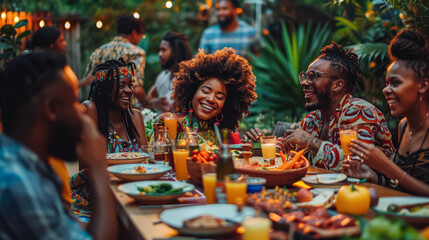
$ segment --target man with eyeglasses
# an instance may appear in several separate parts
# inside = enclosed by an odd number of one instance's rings
[[[352,126],[357,132],[357,140],[378,146],[388,157],[392,157],[395,150],[391,140],[391,136],[384,116],[377,108],[365,100],[353,98],[351,94],[356,83],[360,81],[362,72],[358,60],[358,56],[351,50],[344,50],[341,46],[333,42],[321,50],[321,54],[308,68],[307,72],[300,73],[299,80],[303,88],[306,102],[305,107],[310,112],[302,121],[299,129],[288,129],[283,137],[278,140],[283,151],[296,150],[307,148],[313,156],[311,160],[313,166],[338,171],[342,164],[344,155],[340,142],[339,127],[347,125]],[[253,140],[257,140],[261,133],[252,129],[246,134]]]

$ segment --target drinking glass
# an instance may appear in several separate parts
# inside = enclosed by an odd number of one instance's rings
[[[164,125],[168,128],[168,132],[171,138],[175,140],[177,136],[177,115],[172,113],[166,113],[164,119]]]
[[[229,174],[225,176],[225,187],[226,193],[227,203],[231,204],[235,204],[240,201],[243,203],[245,202],[247,195],[247,175],[239,174]]]
[[[267,218],[248,218],[243,221],[242,225],[245,231],[241,238],[244,240],[269,240],[269,233],[271,225],[271,221]]]
[[[152,150],[152,147],[148,145],[143,145],[140,147],[142,151],[143,152],[149,155],[149,158],[146,158],[142,163],[146,164],[149,163],[154,163],[154,154]]]
[[[189,155],[189,150],[188,145],[185,139],[178,139],[176,145],[176,149],[173,150],[173,157],[175,166],[176,174],[176,179],[180,181],[181,180],[185,180],[189,179],[188,171],[187,166],[187,159]]]
[[[350,147],[352,143],[351,141],[353,140],[357,140],[357,130],[356,126],[350,125],[341,125],[340,128],[340,133],[339,131],[340,137],[341,147],[345,156],[347,160],[350,160],[351,154],[350,150],[349,152],[349,147]]]
[[[273,163],[276,157],[276,140],[277,140],[275,136],[262,136],[260,137],[262,153],[264,161],[265,160],[274,160],[272,161]]]
[[[211,204],[216,203],[216,166],[211,164],[201,164],[201,169],[203,182],[203,186],[207,204]]]

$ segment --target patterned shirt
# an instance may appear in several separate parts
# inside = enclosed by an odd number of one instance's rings
[[[4,135],[0,135],[0,235],[0,239],[93,239],[72,216],[70,212],[62,202],[60,196],[62,184],[49,164],[45,163],[33,152],[19,143]]]
[[[340,125],[353,125],[357,126],[358,140],[369,144],[373,144],[381,149],[389,158],[393,158],[395,150],[391,140],[391,134],[388,128],[387,123],[382,113],[375,107],[363,99],[354,98],[350,95],[346,95],[340,102],[335,111],[329,120],[329,124],[328,141],[323,141],[316,155],[312,160],[312,165],[321,168],[333,170],[337,170],[341,167],[344,156],[340,143],[339,128]],[[320,110],[316,110],[308,114],[301,122],[301,128],[314,136],[319,139],[324,120]]]
[[[257,38],[256,30],[243,21],[239,20],[238,22],[239,26],[235,30],[231,32],[226,32],[222,31],[219,25],[215,25],[208,28],[203,32],[200,42],[199,48],[209,53],[215,52],[216,50],[220,50],[226,47],[232,47],[238,53],[236,54],[245,55],[245,52],[251,48],[256,42]]]

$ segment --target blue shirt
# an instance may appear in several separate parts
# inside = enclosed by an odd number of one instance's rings
[[[0,135],[0,239],[4,240],[13,239],[83,239],[93,239],[81,226],[74,218],[62,202],[60,197],[61,187],[61,182],[52,168],[44,162],[33,152],[19,143],[4,135]]]
[[[205,30],[202,35],[199,48],[204,50],[205,52],[212,53],[216,51],[216,50],[220,50],[226,47],[231,47],[235,50],[237,54],[244,55],[246,51],[250,49],[256,42],[257,37],[255,29],[239,19],[238,23],[239,25],[235,30],[231,32],[223,32],[218,24],[210,27]]]

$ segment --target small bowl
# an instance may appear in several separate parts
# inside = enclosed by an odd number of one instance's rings
[[[247,192],[249,193],[253,193],[260,192],[265,184],[266,183],[266,179],[265,178],[255,177],[248,177],[247,180]]]

